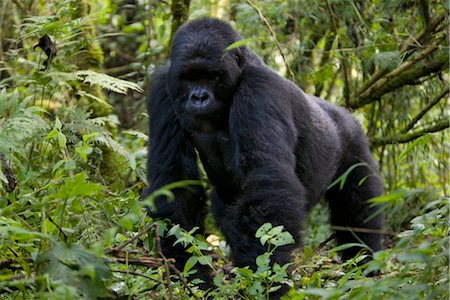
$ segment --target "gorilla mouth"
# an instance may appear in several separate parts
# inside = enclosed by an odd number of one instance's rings
[[[199,132],[206,133],[211,133],[216,132],[224,126],[220,124],[224,123],[220,114],[205,113],[203,114],[196,114],[189,117],[185,123],[187,128],[189,128],[189,131]]]

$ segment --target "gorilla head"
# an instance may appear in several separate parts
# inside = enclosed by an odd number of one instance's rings
[[[226,23],[211,19],[205,19],[192,22],[187,26],[182,26],[175,35],[171,47],[170,64],[168,82],[168,91],[173,101],[174,108],[184,128],[192,131],[213,132],[219,128],[223,128],[228,117],[228,110],[239,79],[244,61],[242,52],[247,50],[243,47],[225,51],[226,47],[240,39],[239,35]]]

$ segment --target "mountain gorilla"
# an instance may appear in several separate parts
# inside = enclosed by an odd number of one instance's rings
[[[282,226],[293,235],[297,244],[279,247],[270,260],[283,265],[291,260],[291,252],[301,243],[300,231],[307,213],[323,195],[329,202],[332,224],[347,229],[336,232],[337,243],[365,243],[373,252],[381,249],[379,230],[383,223],[377,207],[370,204],[367,200],[382,194],[383,190],[376,164],[370,153],[367,141],[359,123],[345,110],[316,97],[306,94],[293,83],[283,78],[268,67],[244,45],[227,51],[228,46],[241,38],[226,22],[208,18],[188,22],[176,32],[171,46],[170,63],[156,71],[152,81],[148,103],[150,122],[150,133],[148,171],[151,187],[146,191],[147,195],[169,183],[200,178],[197,162],[197,151],[212,186],[210,193],[211,207],[214,218],[232,250],[232,258],[236,266],[256,268],[255,258],[267,250],[255,236],[256,230],[266,222]],[[171,201],[162,196],[155,200],[156,210],[149,214],[154,217],[166,218],[188,230],[197,225],[202,232],[206,203],[205,192],[201,186],[174,189],[175,200]],[[163,250],[166,256],[175,258],[182,269],[187,257],[183,249],[172,246],[174,240],[164,239]],[[346,178],[344,187],[329,185],[352,166],[352,170]],[[351,258],[361,249],[354,246],[343,251],[343,259]],[[356,230],[362,227],[370,230]]]

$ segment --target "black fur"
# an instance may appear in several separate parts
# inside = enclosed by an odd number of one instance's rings
[[[370,205],[366,200],[381,195],[383,190],[376,164],[369,151],[368,143],[359,123],[345,110],[304,92],[291,82],[283,78],[270,69],[245,46],[226,51],[226,47],[241,38],[227,23],[213,19],[200,19],[186,24],[177,31],[171,47],[170,63],[157,71],[153,78],[148,103],[150,122],[150,134],[148,171],[151,187],[146,191],[147,195],[166,184],[181,180],[199,178],[196,149],[213,187],[211,194],[212,212],[218,225],[232,249],[233,262],[238,266],[249,266],[255,270],[255,258],[266,250],[255,236],[256,229],[266,222],[284,226],[294,237],[297,245],[283,246],[272,256],[272,261],[282,264],[289,262],[291,251],[301,243],[300,231],[306,215],[313,205],[323,196],[330,202],[333,225],[381,229],[382,219],[380,215],[369,218],[378,208]],[[205,211],[205,192],[198,186],[190,190],[180,189],[175,190],[176,201],[169,202],[164,198],[157,198],[155,211],[150,213],[155,217],[166,217],[188,229],[198,225],[203,230]],[[363,241],[374,251],[381,250],[380,234],[365,234],[337,231],[338,244]],[[166,255],[176,258],[181,268],[187,257],[183,250],[171,247],[172,241],[166,241],[163,247]],[[367,165],[355,168],[348,177],[342,190],[337,185],[328,190],[330,184],[351,166],[362,161]],[[350,248],[342,253],[345,258],[353,256],[359,248]]]

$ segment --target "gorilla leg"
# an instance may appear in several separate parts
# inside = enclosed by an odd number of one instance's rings
[[[368,164],[355,167],[348,176],[342,189],[340,189],[339,184],[333,187],[326,193],[326,197],[329,202],[331,213],[332,225],[337,226],[336,235],[338,245],[349,243],[363,243],[369,247],[373,252],[381,250],[381,235],[379,231],[382,227],[382,215],[379,210],[381,206],[371,204],[368,200],[383,194],[382,182],[376,169],[376,165],[372,158],[368,154],[365,160]],[[353,247],[343,250],[342,255],[344,261],[356,255],[361,248],[357,247]],[[353,164],[349,164],[340,171],[345,172]]]
[[[285,264],[292,260],[291,253],[301,243],[300,232],[305,214],[302,201],[303,187],[295,176],[274,175],[266,170],[254,170],[249,175],[242,189],[245,193],[239,195],[236,200],[223,198],[216,192],[212,192],[212,212],[232,251],[232,257],[235,265],[239,267],[249,266],[252,270],[256,270],[256,258],[268,250],[268,244],[262,245],[259,239],[255,237],[256,232],[262,224],[269,222],[274,226],[283,225],[285,230],[291,233],[296,243],[295,245],[280,246],[271,257],[271,263]]]

